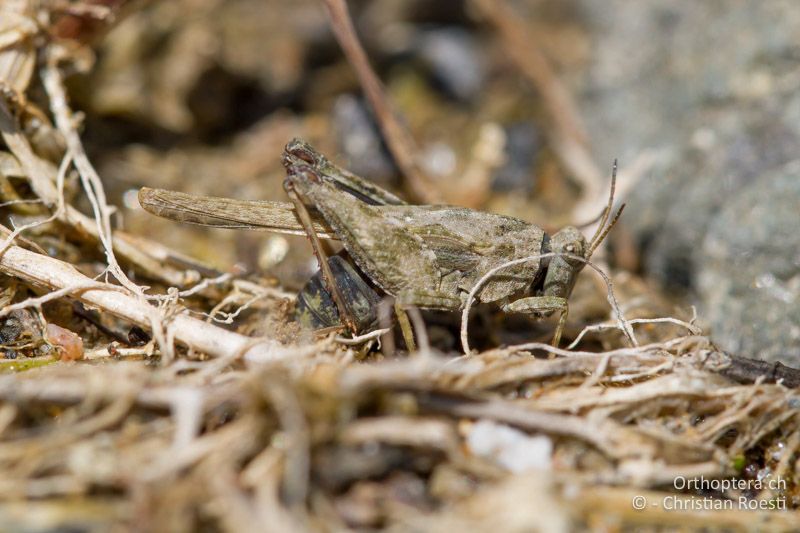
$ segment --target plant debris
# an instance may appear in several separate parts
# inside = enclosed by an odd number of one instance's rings
[[[511,58],[509,70],[498,72],[479,114],[448,103],[405,69],[384,87],[367,54],[343,0],[273,4],[281,24],[315,29],[332,23],[327,45],[337,42],[346,50],[340,59],[316,58],[325,68],[309,67],[320,43],[307,33],[267,41],[276,61],[263,64],[250,41],[230,41],[240,55],[210,45],[216,24],[242,20],[233,3],[192,2],[40,2],[0,1],[0,230],[0,485],[0,530],[305,531],[309,530],[560,531],[679,527],[737,530],[793,530],[800,519],[800,370],[721,352],[701,330],[702,319],[679,310],[643,278],[615,267],[613,253],[577,281],[564,334],[568,349],[536,342],[549,336],[556,323],[508,320],[480,307],[466,318],[410,313],[421,349],[411,354],[386,348],[396,334],[390,326],[347,339],[338,330],[306,331],[293,320],[295,291],[314,273],[303,238],[207,233],[150,218],[129,200],[141,184],[204,194],[280,199],[280,148],[291,137],[302,134],[335,153],[335,140],[325,132],[333,118],[319,107],[337,92],[363,92],[396,166],[395,184],[424,202],[443,200],[549,220],[549,210],[574,211],[580,223],[599,211],[594,194],[607,186],[591,157],[580,117],[543,44],[531,39],[508,5],[477,0],[472,7]],[[532,185],[496,192],[490,184],[504,164],[505,130],[490,117],[513,116],[525,96],[512,80],[527,77],[542,95],[540,121],[555,126],[542,156],[516,163],[515,174],[535,163],[540,198],[526,197]],[[255,116],[246,124],[226,121],[246,93]],[[542,205],[579,185],[571,204]],[[195,102],[218,90],[218,108]],[[408,91],[420,105],[408,111],[400,104]],[[458,351],[468,322],[471,352]],[[441,147],[442,128],[460,139]],[[198,136],[182,145],[174,138],[191,130]],[[278,72],[282,81],[267,91],[264,87]],[[155,42],[165,46],[158,55],[146,51]],[[142,83],[133,90],[116,76]]]

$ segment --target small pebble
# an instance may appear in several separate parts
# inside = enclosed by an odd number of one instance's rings
[[[60,358],[61,361],[73,361],[82,359],[84,354],[83,341],[78,335],[71,331],[49,322],[46,327],[46,338],[49,343],[59,348]]]
[[[466,438],[467,448],[471,453],[481,457],[490,458],[512,472],[518,473],[530,470],[547,470],[551,468],[553,449],[553,444],[550,438],[546,436],[531,436],[515,428],[488,420],[480,420],[469,426]]]

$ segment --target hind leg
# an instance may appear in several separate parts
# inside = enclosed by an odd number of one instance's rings
[[[356,319],[352,316],[334,276],[321,243],[314,229],[310,215],[302,198],[294,188],[292,182],[288,180],[284,182],[284,187],[294,206],[299,218],[310,241],[312,248],[320,267],[326,287],[336,306],[343,324],[354,334],[358,332]]]

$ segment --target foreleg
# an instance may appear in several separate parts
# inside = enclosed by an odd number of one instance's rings
[[[536,296],[522,298],[503,306],[502,311],[509,313],[525,314],[538,317],[545,316],[549,316],[554,312],[560,312],[560,316],[552,342],[553,346],[557,347],[560,342],[563,330],[568,314],[569,308],[567,299],[562,297],[552,296]]]

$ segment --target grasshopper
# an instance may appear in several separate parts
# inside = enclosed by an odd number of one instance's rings
[[[622,208],[610,219],[616,174],[615,163],[609,200],[594,236],[588,241],[577,228],[569,225],[551,236],[536,225],[514,218],[461,207],[441,205],[408,205],[391,193],[335,165],[304,141],[295,139],[288,143],[282,156],[287,175],[283,185],[292,203],[242,200],[195,196],[179,192],[142,188],[138,197],[145,210],[165,218],[214,227],[254,229],[307,236],[318,259],[321,277],[344,325],[354,333],[370,322],[376,300],[372,294],[376,289],[394,298],[396,314],[407,346],[413,350],[415,339],[405,310],[411,306],[433,310],[462,311],[469,291],[488,271],[511,260],[534,257],[528,261],[511,266],[486,282],[476,294],[477,301],[497,304],[502,311],[542,317],[560,313],[552,343],[558,346],[569,310],[568,300],[580,271],[620,216]],[[339,240],[359,272],[343,265],[341,257],[328,261],[319,239]],[[305,289],[300,296],[320,295],[319,279],[315,290]]]

